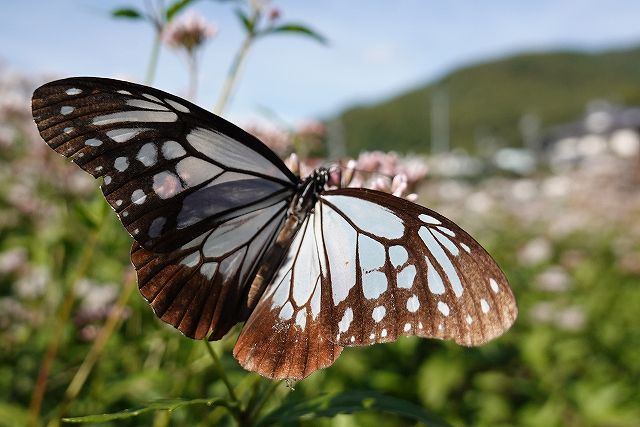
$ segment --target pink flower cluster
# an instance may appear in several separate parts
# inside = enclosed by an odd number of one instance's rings
[[[177,49],[183,48],[190,53],[194,51],[202,45],[209,39],[213,37],[217,34],[218,30],[216,26],[206,21],[201,15],[192,12],[170,22],[165,29],[163,33],[163,40],[169,47]]]

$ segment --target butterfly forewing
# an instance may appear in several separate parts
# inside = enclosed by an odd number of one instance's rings
[[[72,78],[49,83],[35,90],[32,102],[34,119],[43,138],[50,147],[69,158],[95,177],[103,177],[102,188],[104,195],[136,242],[132,249],[132,260],[137,271],[140,289],[159,317],[192,338],[219,338],[246,315],[243,305],[252,276],[282,227],[288,206],[298,180],[274,153],[258,140],[226,121],[182,99],[155,89],[121,81],[95,78]]]
[[[171,252],[226,219],[290,198],[297,179],[266,146],[239,128],[184,100],[158,90],[130,83],[107,79],[89,78],[72,78],[49,83],[35,90],[33,98],[33,114],[43,139],[56,151],[70,158],[94,177],[103,177],[102,191],[129,232],[140,245],[155,252]]]

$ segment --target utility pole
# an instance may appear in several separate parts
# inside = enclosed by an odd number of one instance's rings
[[[449,95],[446,86],[442,85],[435,88],[431,97],[431,154],[447,153],[450,149],[450,134],[449,111]]]

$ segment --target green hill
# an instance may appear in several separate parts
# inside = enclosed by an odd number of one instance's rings
[[[603,99],[626,104],[640,104],[640,48],[595,53],[577,52],[564,52],[523,54],[459,69],[431,84],[418,88],[376,105],[354,107],[340,114],[347,151],[352,155],[363,149],[374,149],[421,152],[428,152],[431,135],[431,101],[434,91],[439,88],[448,94],[450,125],[450,148],[465,148],[473,151],[476,139],[480,137],[492,138],[501,146],[522,146],[518,123],[525,114],[533,114],[539,119],[542,129],[574,119],[583,112],[587,103],[595,99]]]

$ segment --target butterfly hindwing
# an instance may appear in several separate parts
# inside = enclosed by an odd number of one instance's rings
[[[330,282],[321,274],[318,251],[322,237],[319,232],[320,216],[313,213],[306,218],[294,239],[280,267],[251,315],[244,326],[234,349],[234,354],[242,366],[266,377],[278,379],[286,378],[295,379],[302,379],[319,369],[331,365],[338,357],[343,348],[330,341],[332,312],[325,308],[331,308]]]
[[[319,202],[323,224],[324,248],[333,295],[334,312],[332,339],[339,345],[364,345],[395,340],[400,335],[411,335],[452,340],[463,345],[480,345],[501,334],[511,326],[517,315],[517,308],[506,278],[491,256],[472,238],[458,226],[436,212],[386,193],[363,189],[343,189],[323,193]],[[354,260],[350,265],[344,264],[343,259]],[[334,236],[341,236],[338,242]]]
[[[69,158],[95,177],[103,177],[102,191],[128,231],[141,246],[154,252],[169,252],[190,241],[226,219],[290,198],[298,180],[274,153],[258,140],[230,123],[184,100],[156,89],[116,80],[96,78],[70,78],[49,83],[37,89],[32,100],[33,114],[40,133],[50,147]]]
[[[322,193],[313,212],[298,233],[283,264],[243,329],[233,353],[244,367],[271,378],[303,378],[317,369],[330,365],[339,353],[338,348],[392,341],[403,335],[450,339],[464,345],[479,345],[503,333],[514,322],[517,312],[514,297],[501,270],[483,248],[458,226],[435,212],[388,194],[366,189],[341,189]]]

